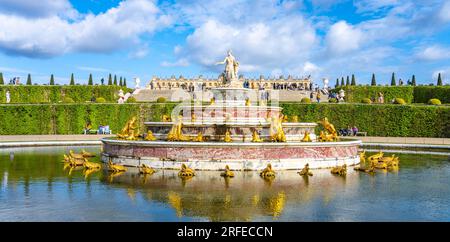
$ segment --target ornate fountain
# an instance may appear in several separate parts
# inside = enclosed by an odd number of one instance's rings
[[[301,169],[307,164],[312,168],[324,168],[342,165],[354,165],[359,163],[358,148],[361,141],[357,140],[339,141],[333,126],[325,119],[320,122],[325,129],[317,138],[315,134],[316,123],[287,122],[287,118],[282,113],[282,108],[278,106],[276,100],[272,99],[258,102],[257,92],[252,89],[242,88],[242,83],[238,80],[237,75],[239,64],[230,51],[224,61],[217,64],[225,64],[222,87],[211,89],[209,102],[194,100],[183,101],[174,110],[170,118],[164,117],[162,122],[144,122],[147,131],[143,138],[139,139],[136,130],[136,121],[133,117],[116,138],[104,138],[102,160],[107,163],[110,159],[115,163],[130,166],[140,166],[144,164],[150,167],[164,169],[179,169],[182,164],[198,170],[222,170],[227,166],[232,170],[260,170],[270,164],[274,170]]]

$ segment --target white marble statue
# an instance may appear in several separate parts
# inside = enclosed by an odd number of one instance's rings
[[[327,78],[323,78],[323,89],[328,89],[329,80]]]
[[[339,102],[344,102],[345,101],[344,96],[345,98],[345,92],[342,88],[339,92]]]
[[[135,89],[140,89],[140,81],[141,83],[140,78],[136,77],[134,78],[135,82]]]
[[[232,54],[231,50],[228,50],[228,54],[222,62],[217,62],[216,65],[220,65],[225,64],[225,68],[224,72],[225,76],[225,86],[233,86],[238,80],[238,75],[239,63]]]

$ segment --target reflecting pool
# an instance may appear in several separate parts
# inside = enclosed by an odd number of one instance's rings
[[[345,178],[330,174],[329,170],[312,170],[314,176],[305,179],[293,171],[278,172],[275,180],[267,181],[259,177],[258,172],[235,172],[235,177],[230,179],[221,178],[219,171],[198,171],[196,176],[187,180],[179,178],[174,170],[159,171],[153,175],[141,176],[136,168],[129,168],[127,172],[113,175],[104,170],[87,174],[82,168],[72,169],[64,169],[63,156],[70,149],[80,152],[82,148],[89,152],[100,153],[100,147],[50,147],[0,149],[0,221],[7,221],[450,221],[450,166],[449,157],[445,156],[399,154],[400,160],[400,170],[387,172],[379,171],[374,175],[355,172],[352,167]],[[100,161],[97,155],[92,161]]]

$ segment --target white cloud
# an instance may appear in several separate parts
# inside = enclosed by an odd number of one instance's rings
[[[416,55],[418,59],[429,61],[439,60],[446,59],[450,59],[450,49],[442,47],[437,45],[433,45],[433,46],[428,47],[418,52]]]
[[[171,20],[168,16],[162,15],[157,7],[152,1],[142,0],[129,0],[120,3],[118,7],[109,9],[107,12],[96,15],[90,14],[85,15],[81,20],[70,21],[57,16],[51,16],[43,18],[31,19],[16,15],[0,14],[0,49],[8,54],[28,56],[29,57],[50,57],[73,52],[83,52],[106,53],[112,52],[119,49],[126,48],[130,43],[135,45],[139,43],[140,35],[154,32],[159,28],[169,25]]]
[[[433,72],[431,77],[433,81],[431,82],[436,85],[439,73],[440,75],[441,73],[441,77],[444,85],[450,83],[450,67],[442,69],[435,70],[434,72]]]
[[[48,17],[58,15],[62,17],[74,18],[78,16],[77,12],[72,6],[68,0],[41,0],[37,1],[23,0],[0,0],[0,12],[11,14],[19,15],[28,18],[37,18]]]
[[[194,31],[194,33],[187,38],[187,53],[193,53],[193,59],[205,66],[210,66],[224,57],[228,49],[232,49],[238,59],[243,63],[252,66],[257,66],[260,68],[271,66],[272,67],[282,67],[296,61],[307,58],[309,51],[313,48],[316,43],[316,36],[314,30],[303,18],[297,16],[293,16],[288,19],[280,19],[269,22],[256,22],[241,26],[235,26],[226,24],[212,20],[206,22]],[[241,68],[242,71],[249,71],[244,64]]]
[[[110,72],[110,70],[105,68],[94,67],[80,66],[76,68],[83,71],[98,72]]]
[[[363,38],[363,34],[361,30],[351,25],[344,21],[339,21],[331,26],[329,32],[327,33],[326,40],[328,52],[332,54],[343,54],[347,52],[359,49],[361,45]]]
[[[184,67],[189,66],[189,61],[187,59],[183,58],[180,59],[174,62],[163,61],[161,64],[161,66],[166,67]]]
[[[371,13],[384,10],[391,8],[400,4],[400,0],[375,0],[377,1],[371,0],[356,0],[354,1],[354,5],[356,8],[358,13],[362,13],[371,12]]]
[[[446,22],[450,22],[450,0],[446,0],[448,1],[445,1],[441,8],[440,7],[439,17],[442,21]]]

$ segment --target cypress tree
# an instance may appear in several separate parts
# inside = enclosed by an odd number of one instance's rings
[[[344,81],[344,77],[342,77],[341,80],[341,86],[344,86],[345,85]]]
[[[31,76],[32,75],[28,74],[26,85],[32,85]]]
[[[371,86],[376,86],[377,84],[376,83],[375,74],[373,73],[372,75]]]
[[[114,75],[114,85],[117,85],[117,77],[118,76]]]
[[[438,74],[437,86],[442,86],[443,84],[441,76],[441,73]]]
[[[123,86],[122,76],[121,78],[120,76],[119,86]]]
[[[392,73],[391,84],[391,86],[396,86],[396,84],[395,73]]]
[[[336,89],[339,85],[339,78],[337,78],[336,81],[335,87]]]
[[[126,82],[126,78],[124,78],[123,86],[126,87],[127,86]]]
[[[54,75],[52,74],[51,73],[50,81],[49,85],[55,85],[54,79]]]
[[[3,75],[0,71],[0,85],[4,85],[4,82]]]
[[[91,75],[90,73],[88,81],[88,85],[93,85],[92,73]]]
[[[412,84],[411,82],[412,86],[416,86],[416,82],[415,75],[413,75],[412,78]]]
[[[75,85],[74,76],[73,72],[71,75],[70,84],[71,85]]]
[[[349,86],[350,85],[350,81],[349,76],[347,76],[346,81],[346,86]]]
[[[109,74],[108,81],[108,85],[112,85],[112,76],[113,75]]]
[[[352,86],[356,86],[356,81],[355,76],[356,75],[352,74],[352,78],[351,83]]]

